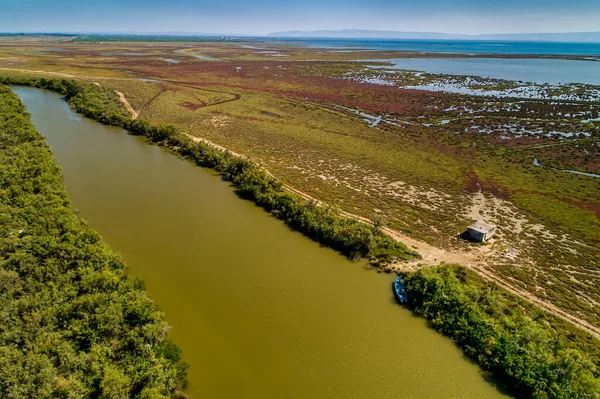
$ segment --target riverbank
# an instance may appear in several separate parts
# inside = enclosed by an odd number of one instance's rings
[[[169,147],[199,165],[215,169],[234,184],[241,196],[254,202],[293,228],[322,244],[337,250],[352,259],[369,258],[372,263],[378,264],[401,260],[409,261],[421,256],[400,243],[393,240],[381,232],[379,226],[370,226],[360,221],[343,216],[338,209],[327,207],[320,207],[313,201],[306,201],[298,195],[284,190],[282,182],[271,176],[263,169],[249,159],[241,158],[215,148],[207,143],[192,140],[173,126],[154,126],[145,120],[134,119],[121,107],[122,101],[118,94],[93,84],[83,84],[68,80],[17,78],[3,78],[2,83],[25,85],[47,89],[64,95],[77,112],[108,125],[121,127],[136,135],[146,136],[152,142]]]
[[[404,274],[404,280],[414,312],[428,319],[433,327],[451,338],[463,349],[466,354],[507,384],[517,396],[530,398],[597,398],[600,391],[600,380],[597,367],[600,363],[600,347],[597,342],[573,342],[565,338],[552,320],[539,309],[503,290],[494,283],[486,281],[464,267],[452,265],[445,265],[421,269],[413,273]]]
[[[467,267],[488,281],[496,283],[504,289],[514,295],[532,303],[549,313],[568,322],[596,338],[600,339],[600,328],[567,312],[560,308],[537,297],[531,293],[516,286],[508,283],[489,271],[480,261],[480,256],[487,250],[480,248],[476,251],[451,251],[433,246],[421,240],[416,239],[383,225],[378,228],[393,240],[402,243],[406,246],[415,250],[420,256],[410,261],[396,259],[389,263],[378,263],[386,273],[415,271],[424,266],[432,266],[440,264],[457,264]],[[195,142],[203,143],[217,150],[229,153],[233,156],[249,159],[246,155],[233,152],[204,138],[185,134],[188,138]],[[312,202],[321,207],[328,207],[327,204],[287,184],[281,186],[288,191],[299,196],[304,200]],[[360,221],[370,226],[373,225],[373,221],[359,215],[340,210],[341,216]],[[268,170],[264,169],[267,174],[276,179]],[[479,213],[482,209],[475,209],[475,213]],[[485,196],[482,200],[485,204]]]
[[[42,135],[35,130],[23,105],[9,89],[0,85],[0,192],[0,216],[4,230],[0,235],[0,305],[2,331],[0,338],[0,397],[184,397],[186,366],[180,363],[180,349],[167,338],[168,327],[163,314],[148,297],[142,280],[126,277],[124,262],[75,214],[62,182],[62,173]]]
[[[401,396],[432,399],[455,397],[502,399],[508,396],[496,388],[496,380],[463,355],[458,346],[428,326],[426,320],[395,304],[390,287],[394,276],[376,273],[363,262],[356,263],[294,231],[250,201],[243,201],[218,173],[181,160],[174,151],[150,144],[146,139],[77,115],[59,95],[43,89],[12,86],[12,90],[24,101],[35,125],[45,137],[63,171],[65,188],[79,213],[127,262],[129,275],[141,275],[153,300],[165,311],[170,327],[169,335],[177,342],[189,367],[187,392],[191,398],[246,398],[327,399],[337,395],[389,399]],[[404,367],[407,359],[411,359],[411,368]]]
[[[230,178],[239,188],[248,185],[242,189],[248,191],[241,191],[242,194],[250,195],[256,198],[260,198],[261,190],[257,191],[252,187],[254,182],[253,179],[247,179],[249,173],[251,175],[256,173],[261,176],[259,182],[265,178],[258,170],[248,166],[246,160],[240,160],[237,162],[232,162],[221,169],[221,172]],[[149,133],[143,135],[159,142],[164,141],[164,137],[170,140],[173,140],[174,133],[169,133],[169,129],[165,128],[156,128],[156,131],[146,126],[145,131]],[[197,163],[199,159],[202,164],[213,164],[221,168],[221,163],[218,159],[214,160],[209,159],[212,153],[208,152],[203,148],[200,148],[198,154],[194,155]],[[176,145],[178,142],[171,141],[166,143],[178,150],[182,148]],[[112,115],[104,115],[105,120],[113,120]],[[268,200],[268,197],[263,197],[262,200]],[[142,131],[142,127],[137,127]],[[233,179],[237,177],[237,182]],[[247,177],[239,177],[245,175]]]

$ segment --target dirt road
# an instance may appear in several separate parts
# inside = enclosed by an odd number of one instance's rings
[[[134,120],[138,118],[139,114],[138,113],[131,105],[122,92],[115,90],[115,92],[119,97],[120,100],[131,115]]]
[[[385,234],[413,249],[421,255],[422,259],[407,263],[392,265],[396,270],[414,270],[418,267],[436,265],[442,263],[458,264],[468,267],[489,281],[493,281],[511,293],[535,304],[547,312],[568,321],[577,327],[600,339],[600,328],[589,323],[569,313],[546,301],[502,278],[486,267],[486,252],[489,250],[484,247],[476,249],[470,252],[460,251],[450,251],[433,246],[425,242],[417,240],[402,233],[388,228],[382,228]],[[8,68],[0,68],[2,70],[44,74],[69,78],[91,79],[91,77],[76,76],[54,72]],[[202,142],[222,151],[229,151],[232,155],[246,157],[242,154],[236,153],[200,137],[188,135],[193,141]],[[138,118],[138,113],[127,100],[123,93],[115,90],[124,106],[134,119]],[[321,205],[325,204],[307,194],[288,185],[284,185],[285,189],[298,195],[307,200],[312,200]],[[368,224],[372,223],[369,219],[343,211],[345,216],[359,220]],[[226,93],[235,96],[226,102],[239,100],[239,95],[235,93]],[[115,78],[119,80],[132,80],[125,78]],[[199,90],[201,88],[190,86]],[[474,204],[480,207],[479,203]]]
[[[526,300],[533,303],[545,311],[569,322],[581,329],[600,339],[600,328],[567,312],[527,291],[517,287],[509,281],[503,279],[485,267],[486,263],[486,253],[490,250],[485,247],[479,248],[470,252],[460,251],[451,251],[436,247],[392,229],[385,227],[381,230],[391,238],[413,249],[421,255],[422,259],[406,263],[398,263],[391,266],[393,270],[415,270],[420,267],[437,265],[441,263],[460,264],[472,270],[487,280],[495,282],[509,292]],[[320,206],[326,205],[317,199],[293,187],[283,184],[285,189],[298,195],[307,200],[311,200]],[[229,150],[206,139],[186,134],[192,141],[203,142],[221,151]],[[369,224],[373,223],[368,219],[351,213],[342,211],[344,216]],[[234,156],[247,157],[240,154],[229,151]],[[276,178],[269,171],[265,169],[268,174]]]

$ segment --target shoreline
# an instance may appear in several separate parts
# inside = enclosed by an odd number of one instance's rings
[[[399,243],[407,243],[407,248],[416,247],[416,249],[424,252],[422,260],[414,260],[405,264],[398,263],[392,266],[389,262],[385,264],[392,271],[394,266],[398,271],[404,268],[415,268],[418,264],[433,265],[441,263],[458,263],[469,267],[487,280],[494,281],[516,295],[539,306],[550,313],[555,315],[600,339],[600,328],[576,317],[548,302],[541,299],[494,274],[486,268],[485,263],[481,261],[481,256],[485,254],[485,248],[478,253],[468,252],[455,252],[435,247],[422,241],[416,240],[398,231],[384,227],[380,230],[388,237]],[[223,153],[228,153],[246,159],[250,159],[242,154],[234,153],[205,139],[183,133],[187,137],[196,143],[200,142]],[[312,201],[316,204],[325,204],[315,198],[291,186],[284,184],[284,189],[308,201]],[[341,211],[340,215],[347,219],[358,221],[368,226],[373,226],[369,219],[347,212]],[[277,179],[274,175],[262,168],[270,177]],[[129,115],[134,115],[131,111],[126,109]],[[171,149],[178,151],[174,145]],[[123,100],[119,99],[120,102],[123,106]],[[128,102],[124,95],[123,99]],[[382,270],[387,271],[384,266]]]
[[[139,121],[143,125],[145,122],[149,127],[146,129],[155,129],[156,133],[152,130],[146,133],[133,131],[122,126],[124,128],[131,134],[143,135],[149,139],[148,142],[163,146],[180,153],[184,157],[190,159],[200,165],[205,166],[202,162],[198,162],[197,158],[189,157],[191,149],[187,149],[187,143],[179,138],[178,134],[184,135],[185,139],[197,143],[210,147],[212,150],[222,154],[225,152],[233,159],[227,161],[229,165],[237,165],[252,164],[245,155],[237,154],[233,155],[221,146],[215,147],[216,145],[207,140],[198,137],[194,138],[186,133],[179,133],[174,130],[167,134],[168,127],[159,128],[153,127],[144,121]],[[504,288],[507,296],[514,295],[513,300],[518,301],[524,300],[528,310],[530,305],[533,312],[539,304],[529,298],[517,294],[508,286],[503,286],[502,282],[498,281],[485,274],[482,275],[475,267],[476,263],[473,264],[465,264],[465,266],[474,271],[482,277],[484,277],[483,281],[489,282],[490,281],[496,282]],[[314,199],[306,194],[289,186],[282,185],[282,188],[287,191],[292,191],[297,195],[310,203],[315,203],[316,207],[321,209],[325,209],[325,205],[324,203]],[[211,166],[232,181],[235,186],[240,189],[241,185],[246,184],[238,179],[235,174],[230,175],[229,166],[219,169],[219,164],[217,161],[216,166]],[[355,215],[345,212],[341,212],[340,215],[347,219],[351,219],[366,225],[368,226],[369,221]],[[557,314],[548,309],[544,308],[550,314],[557,316],[583,330],[588,332],[597,337],[594,333],[577,324],[571,319],[565,319],[565,315]],[[273,181],[278,181],[271,174],[259,165],[254,164],[257,171],[261,171]],[[245,191],[242,191],[242,197],[255,201],[255,203],[269,211],[262,203],[254,198],[243,195]],[[391,232],[399,234],[390,229],[382,228],[384,234],[389,237]],[[426,273],[432,269],[430,268],[419,268],[418,276],[421,273]],[[462,349],[473,357],[472,349],[466,348]],[[444,316],[448,317],[457,316],[450,311]],[[451,333],[446,332],[444,329],[440,329],[444,334],[454,337]],[[412,262],[415,263],[421,263],[426,262],[432,258],[426,258],[421,262]],[[132,119],[130,124],[123,122],[125,125],[134,126]],[[86,116],[85,112],[80,112],[86,110],[76,109],[76,111],[82,113]],[[486,365],[480,362],[482,368],[486,369]],[[445,266],[439,266],[437,270],[443,268],[445,269]],[[119,103],[123,105],[122,99],[119,99]],[[241,162],[234,161],[237,157]],[[215,155],[206,154],[205,157]],[[397,241],[398,237],[391,237]],[[415,294],[419,289],[415,287]],[[105,115],[99,115],[99,117],[105,117]],[[438,259],[434,257],[434,261],[438,261]],[[469,305],[467,300],[466,304],[465,306]],[[419,243],[416,240],[412,242]],[[384,267],[383,270],[387,270]],[[427,318],[431,318],[428,315]],[[513,375],[511,378],[515,378]]]
[[[427,267],[431,267],[443,264],[457,264],[465,267],[473,271],[486,280],[496,283],[509,292],[540,307],[544,310],[570,323],[600,340],[600,328],[576,317],[548,302],[541,300],[534,295],[518,288],[489,271],[483,266],[478,266],[478,258],[485,253],[485,248],[477,250],[480,253],[451,251],[431,245],[423,241],[418,240],[400,232],[384,226],[380,231],[396,241],[414,249],[421,255],[422,259],[415,260],[408,262],[397,262],[375,267],[380,270],[388,272],[412,272]],[[196,142],[201,142],[221,151],[228,152],[234,156],[249,159],[246,155],[233,152],[204,138],[194,136],[184,133],[187,137]],[[307,201],[314,201],[318,206],[325,207],[329,205],[289,185],[283,184],[285,189],[300,196]],[[367,218],[341,210],[341,214],[348,218],[357,220],[372,227],[372,222]],[[267,173],[275,178],[268,170],[263,168]]]
[[[0,238],[1,261],[0,272],[5,282],[1,291],[4,334],[1,338],[3,373],[0,377],[0,397],[57,397],[73,395],[80,397],[99,397],[112,394],[110,387],[100,383],[108,371],[126,383],[119,389],[128,396],[149,394],[182,399],[187,398],[185,392],[187,365],[181,361],[180,350],[167,334],[169,328],[164,314],[149,296],[142,281],[127,274],[127,268],[121,257],[78,215],[65,188],[62,171],[44,137],[34,126],[23,102],[7,85],[0,85],[0,115],[4,122],[0,128],[1,157],[0,166],[4,175],[3,189],[12,194],[0,196],[5,231]],[[145,315],[132,322],[127,315]]]
[[[495,282],[511,293],[538,306],[548,312],[568,322],[600,340],[600,329],[584,320],[571,315],[567,312],[550,303],[538,298],[534,295],[513,285],[486,269],[484,263],[480,261],[480,257],[485,254],[485,248],[476,250],[476,253],[463,251],[451,251],[434,246],[387,227],[383,226],[380,231],[396,242],[416,250],[423,258],[406,262],[400,262],[396,261],[375,267],[381,270],[397,272],[414,271],[423,267],[429,267],[441,264],[460,264],[475,272],[486,280]],[[228,150],[227,148],[214,143],[204,138],[183,133],[188,138],[194,142],[205,144],[218,151],[230,154],[235,157],[250,160],[248,156]],[[283,189],[299,196],[307,201],[312,201],[320,207],[327,207],[327,204],[287,184],[282,184]],[[346,218],[358,221],[368,226],[373,226],[372,221],[364,217],[340,210],[340,214]],[[131,116],[136,115],[136,120],[138,113],[133,108],[122,92],[115,90],[121,102]],[[274,179],[279,179],[263,167],[259,167]],[[177,146],[166,146],[179,153]]]
[[[425,276],[429,273],[433,273],[434,276],[437,272],[444,273],[443,270],[454,270],[452,266],[448,267],[442,266],[435,268],[429,268],[425,269],[421,268],[419,272],[415,274],[412,274],[411,281],[414,281],[414,278],[420,279],[421,277],[416,276]],[[477,359],[477,352],[479,349],[470,348],[468,344],[459,339],[456,343],[461,347],[466,354]],[[416,308],[414,309],[415,313],[420,314],[430,320],[436,319],[432,315],[427,312],[425,307],[417,301],[415,302]],[[508,367],[510,371],[510,367],[503,365],[505,364],[493,366],[493,367],[486,363],[479,362],[482,369],[490,369],[495,371],[501,378],[504,367]],[[154,142],[159,145],[162,145],[175,151],[180,151],[182,147],[176,148],[168,138],[161,141]],[[450,320],[454,317],[462,317],[460,313],[454,313],[452,306],[451,306],[443,312],[443,316]],[[457,338],[461,335],[456,336],[452,329],[436,326],[435,329],[452,338]],[[504,294],[500,295],[506,296],[507,300],[519,301],[521,300],[518,296],[511,297],[511,291],[507,289]],[[472,304],[467,300],[461,299],[460,305],[466,308],[470,306],[476,306],[478,305]],[[518,375],[515,376],[508,374],[503,376],[509,381],[513,379],[520,381],[521,377]],[[475,348],[479,348],[483,343],[483,341],[478,341],[477,335],[470,338],[471,339],[478,344]],[[412,292],[416,297],[421,289],[426,287],[421,288],[417,285],[412,287],[414,292]],[[527,316],[518,316],[521,314],[517,312],[517,316],[512,317],[523,317],[521,320],[525,323],[529,323]],[[508,338],[513,333],[508,330],[503,330],[502,334],[506,334]],[[533,305],[531,310],[536,310],[535,304],[529,302],[529,305],[524,305],[529,309],[529,306]],[[506,328],[501,326],[503,325],[500,319],[494,322],[496,322],[500,328]],[[202,139],[194,140],[187,135],[186,135],[190,140],[205,143]],[[493,355],[489,354],[486,356],[500,356],[499,359],[504,359],[503,355]],[[237,154],[235,157],[246,159],[243,155]],[[426,295],[432,295],[429,290],[425,290]],[[152,136],[147,136],[150,140],[148,141],[154,141]],[[237,184],[235,177],[232,179],[234,184]],[[540,381],[544,381],[544,377],[540,375]],[[324,204],[322,202],[318,204],[322,208]],[[527,315],[530,310],[525,310],[525,315]],[[485,333],[494,334],[493,330]],[[462,268],[458,266],[454,269],[459,270]],[[508,360],[510,355],[506,355],[506,359]],[[343,216],[349,217],[347,213]],[[224,150],[218,150],[222,152]],[[285,187],[283,188],[287,189],[289,188]],[[481,281],[487,281],[485,279]],[[443,293],[439,295],[444,295]]]

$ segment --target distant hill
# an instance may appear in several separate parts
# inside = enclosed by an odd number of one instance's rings
[[[324,38],[347,39],[414,39],[437,40],[491,40],[514,41],[538,41],[561,42],[573,42],[600,43],[600,32],[537,33],[501,34],[485,34],[477,35],[449,34],[433,32],[411,32],[393,31],[363,30],[348,29],[344,30],[291,31],[270,33],[267,37],[292,38]]]

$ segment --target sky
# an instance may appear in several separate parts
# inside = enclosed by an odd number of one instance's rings
[[[4,0],[0,0],[0,32],[133,32],[180,32],[264,35],[275,31],[337,29],[366,29],[473,34],[496,33],[523,33],[600,31],[600,0],[335,0],[245,0]]]

